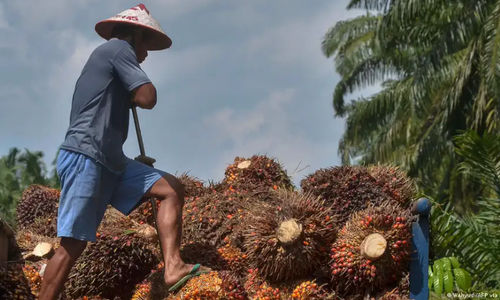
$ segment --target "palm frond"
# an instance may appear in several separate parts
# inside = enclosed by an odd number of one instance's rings
[[[387,9],[390,3],[390,0],[351,0],[347,8],[351,9],[352,8],[363,8],[369,10],[377,10],[381,11]]]
[[[484,200],[478,200],[484,207],[481,213],[462,218],[454,214],[450,206],[442,207],[435,202],[431,215],[431,225],[432,247],[437,257],[448,256],[457,256],[472,273],[478,281],[487,283],[492,282],[497,285],[500,283],[500,263],[500,238],[498,233],[500,229],[497,219],[500,212],[499,199],[496,199],[496,205],[492,205],[488,202]]]
[[[340,21],[334,26],[327,31],[322,42],[322,52],[328,57],[334,55],[339,48],[346,48],[360,39],[366,39],[366,35],[375,30],[380,19],[380,17],[367,14],[345,21]]]
[[[475,131],[468,131],[455,137],[454,140],[457,145],[456,153],[465,159],[460,163],[459,168],[461,172],[470,176],[483,184],[496,193],[496,197],[500,198],[500,137],[485,133],[482,138]]]

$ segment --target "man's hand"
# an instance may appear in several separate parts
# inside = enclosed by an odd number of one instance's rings
[[[132,91],[132,104],[144,109],[152,109],[156,104],[157,98],[156,93],[156,89],[153,85],[152,83],[147,83],[138,87]]]
[[[151,167],[153,167],[153,165],[156,161],[155,159],[147,156],[140,155],[136,157],[135,156],[134,160],[138,161]]]

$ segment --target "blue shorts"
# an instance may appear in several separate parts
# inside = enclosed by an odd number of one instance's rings
[[[57,237],[69,237],[80,240],[95,241],[97,229],[103,217],[108,204],[127,215],[135,208],[142,203],[144,194],[148,192],[155,182],[167,173],[148,166],[135,160],[129,159],[124,173],[120,174],[113,173],[90,157],[79,153],[61,149],[58,155],[56,169],[61,181],[61,194],[59,202],[57,225]]]

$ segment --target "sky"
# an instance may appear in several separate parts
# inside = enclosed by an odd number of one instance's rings
[[[345,10],[348,0],[276,0],[272,1],[196,0],[160,0],[143,2],[173,41],[171,49],[152,52],[141,66],[157,88],[158,100],[154,110],[138,110],[146,153],[157,160],[155,167],[176,175],[186,172],[204,181],[218,181],[223,178],[225,169],[237,157],[249,157],[255,154],[266,155],[279,161],[298,186],[301,179],[319,169],[341,164],[337,151],[345,120],[334,117],[331,94],[340,76],[335,73],[333,61],[321,53],[321,42],[328,29],[338,21],[352,17],[362,12]],[[68,127],[73,89],[83,66],[91,52],[104,41],[94,31],[94,24],[139,3],[134,1],[61,0],[41,1],[34,0],[12,1],[0,0],[0,66],[0,91],[2,95],[0,114],[0,156],[6,154],[11,147],[42,151],[49,170]],[[140,154],[133,124],[131,119],[128,139],[124,146],[124,153],[132,158]]]

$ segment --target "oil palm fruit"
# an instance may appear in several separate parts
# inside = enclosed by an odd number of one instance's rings
[[[136,285],[135,290],[131,298],[131,300],[149,300],[151,297],[151,282],[150,282],[146,280]]]
[[[254,268],[258,269],[261,275],[267,280],[274,282],[288,281],[310,275],[328,263],[328,247],[334,241],[336,234],[334,223],[335,217],[329,207],[325,206],[323,200],[308,194],[303,194],[293,191],[280,189],[271,193],[272,202],[257,202],[248,206],[248,217],[245,221],[244,240],[244,246],[249,264]]]
[[[241,280],[239,276],[232,272],[224,271],[220,271],[222,272],[218,272],[222,282],[221,285],[221,290],[223,291],[224,295],[223,299],[234,300],[239,300],[248,299],[248,296],[245,290]]]
[[[224,238],[234,233],[236,225],[240,224],[244,213],[241,207],[242,202],[247,201],[239,194],[208,193],[200,197],[197,197],[191,201],[186,203],[183,209],[183,243],[188,244],[192,243],[201,244],[208,244],[217,247],[225,245]]]
[[[225,175],[223,182],[229,190],[235,189],[244,194],[249,193],[254,194],[265,193],[270,189],[277,189],[278,187],[291,188],[293,185],[290,178],[281,165],[276,160],[263,155],[255,155],[250,158],[244,158],[236,157],[233,164],[230,165],[226,168]]]
[[[68,279],[66,286],[66,293],[71,298],[76,298],[88,295],[100,296],[110,298],[119,297],[129,299],[133,293],[134,286],[145,278],[158,263],[158,259],[148,247],[147,242],[132,234],[117,236],[101,235],[95,243],[90,244],[77,261]]]
[[[193,197],[199,197],[203,195],[210,190],[208,188],[204,186],[203,182],[197,178],[189,175],[186,173],[184,173],[179,176],[178,175],[178,180],[183,184],[184,188],[184,195],[186,199]]]
[[[247,255],[242,252],[240,248],[233,246],[229,241],[225,246],[221,247],[217,250],[219,254],[225,263],[227,267],[227,269],[231,270],[234,274],[242,275],[246,268],[246,261]]]
[[[265,279],[260,276],[258,269],[254,268],[249,268],[245,277],[244,278],[244,289],[246,290],[250,297],[252,297],[258,290],[260,286],[264,283],[265,283]]]
[[[42,279],[39,273],[35,267],[29,265],[25,265],[24,267],[23,265],[23,272],[28,281],[28,283],[30,287],[32,295],[36,298],[38,299],[41,286],[41,281]]]
[[[267,283],[263,283],[257,290],[257,291],[251,299],[256,300],[264,300],[262,299],[269,300],[277,300],[286,299],[286,295],[283,295],[279,288],[275,288],[271,286],[270,287]]]
[[[341,228],[352,213],[365,209],[370,204],[378,204],[389,199],[383,188],[369,172],[366,168],[355,166],[340,166],[321,169],[309,175],[301,181],[301,187],[304,192],[309,192],[316,196],[322,197],[328,205],[332,206],[334,211],[338,214],[337,225]]]
[[[404,209],[392,200],[378,205],[371,205],[365,210],[355,213],[340,232],[338,237],[331,249],[331,258],[330,262],[332,281],[336,283],[338,291],[342,294],[346,294],[354,290],[368,292],[373,292],[389,283],[399,280],[408,269],[411,247],[411,233],[410,224],[412,219],[409,209]]]
[[[22,264],[13,263],[9,263],[0,265],[0,294],[3,298],[1,299],[27,299],[25,300],[35,299],[34,295],[32,294],[30,286],[28,281],[23,271]]]
[[[145,201],[130,213],[129,217],[140,224],[148,224],[152,226],[154,226],[155,222],[152,206],[152,201],[149,200]],[[154,202],[156,206],[158,212],[160,205],[160,200],[155,199]]]
[[[376,181],[380,185],[382,186],[382,190],[391,198],[398,202],[401,206],[408,207],[410,204],[412,199],[415,195],[416,190],[414,182],[401,170],[397,167],[391,166],[378,165],[368,168],[368,171]]]
[[[313,281],[307,280],[309,281],[304,281],[297,285],[293,290],[291,294],[291,299],[304,300],[313,300],[330,299],[334,299],[333,295],[329,295],[329,293],[325,290],[323,286],[318,285],[313,279]]]
[[[58,202],[60,195],[60,191],[58,190],[40,185],[32,185],[24,190],[21,198],[16,208],[18,229],[28,229],[38,234],[42,234],[51,237],[55,237],[56,233],[55,226],[52,226],[57,218]]]
[[[223,272],[212,272],[200,275],[189,280],[175,295],[171,295],[168,299],[180,299],[184,300],[193,299],[191,300],[199,299],[216,300],[220,299],[235,300],[239,300],[248,299],[247,295],[238,278],[229,272],[221,271]]]

